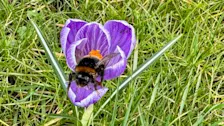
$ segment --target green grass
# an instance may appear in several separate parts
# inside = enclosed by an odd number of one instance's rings
[[[1,0],[0,5],[0,125],[42,125],[46,124],[59,125],[81,125],[81,118],[84,112],[82,108],[75,107],[68,99],[44,53],[36,50],[43,50],[39,39],[33,27],[27,17],[27,13],[32,14],[36,22],[45,35],[52,49],[56,53],[61,53],[59,41],[59,33],[61,29],[57,24],[64,24],[67,18],[77,18],[89,21],[95,21],[103,23],[111,19],[117,19],[126,20],[135,27],[138,42],[137,55],[132,54],[125,74],[118,78],[104,83],[109,89],[106,95],[98,103],[94,105],[94,114],[117,87],[120,82],[132,73],[132,68],[138,66],[155,53],[169,41],[179,34],[183,34],[182,38],[167,52],[147,70],[139,76],[126,88],[110,101],[100,114],[91,120],[92,125],[99,126],[106,125],[160,125],[164,126],[180,125],[184,126],[189,125],[224,125],[224,27],[223,23],[224,17],[224,2],[220,0],[208,1],[210,0],[201,0],[197,2],[190,0],[150,0],[142,1],[138,0],[112,1],[67,1],[63,2],[55,1],[32,1],[34,2],[11,0],[10,4],[7,0]],[[63,56],[56,55],[66,74],[70,72]]]

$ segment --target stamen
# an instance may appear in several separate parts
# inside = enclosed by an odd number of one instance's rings
[[[92,50],[89,52],[89,56],[93,56],[101,60],[103,57],[100,53],[100,50]]]

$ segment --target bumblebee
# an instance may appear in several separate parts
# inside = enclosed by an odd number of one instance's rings
[[[68,86],[69,88],[71,83],[74,79],[76,81],[77,85],[83,87],[89,84],[90,83],[94,83],[95,85],[95,90],[97,85],[102,85],[104,74],[105,67],[111,58],[115,57],[117,54],[118,53],[113,53],[104,57],[101,55],[99,50],[92,50],[89,54],[89,55],[83,57],[79,62],[75,68],[74,72],[71,72],[69,75],[69,86]],[[95,79],[99,76],[100,78],[100,82]]]

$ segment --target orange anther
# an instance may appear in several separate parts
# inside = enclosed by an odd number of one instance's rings
[[[89,56],[93,56],[96,57],[101,60],[103,57],[100,53],[100,50],[92,50],[89,52]]]

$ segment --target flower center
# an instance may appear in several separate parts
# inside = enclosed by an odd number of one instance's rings
[[[89,52],[89,56],[93,56],[101,60],[103,57],[100,53],[100,50],[92,50]]]

